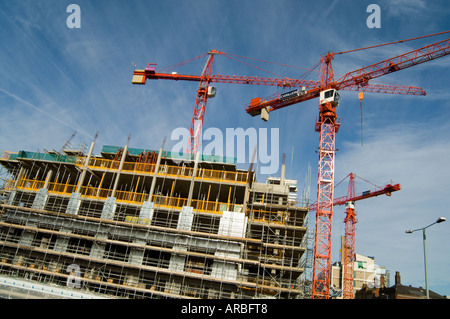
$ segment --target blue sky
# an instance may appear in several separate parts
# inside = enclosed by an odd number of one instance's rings
[[[9,151],[54,149],[59,150],[67,139],[77,130],[73,143],[90,143],[98,130],[99,136],[94,153],[99,154],[102,145],[124,145],[130,135],[130,147],[157,149],[167,135],[167,148],[171,146],[170,136],[173,129],[190,126],[197,83],[166,81],[150,81],[144,86],[132,86],[133,62],[140,69],[150,62],[162,68],[193,58],[214,49],[232,54],[291,65],[300,68],[287,68],[277,65],[246,61],[274,73],[269,73],[217,55],[212,74],[246,75],[299,77],[320,61],[321,55],[331,51],[337,52],[450,30],[448,1],[403,0],[379,1],[324,0],[306,1],[212,0],[118,1],[2,0],[0,6],[0,149]],[[445,57],[380,78],[375,82],[423,87],[428,95],[424,97],[366,94],[363,103],[365,145],[361,146],[359,102],[357,92],[342,92],[342,101],[338,111],[342,124],[336,138],[337,149],[335,180],[339,181],[352,172],[378,185],[394,182],[402,184],[402,190],[389,198],[385,196],[358,202],[356,206],[358,217],[356,247],[358,253],[374,257],[377,264],[401,273],[404,285],[424,286],[422,239],[419,233],[405,235],[405,229],[426,226],[441,216],[449,218],[449,193],[450,170],[446,168],[450,154],[449,125],[450,106],[448,89],[450,58]],[[311,201],[316,195],[318,134],[313,129],[319,106],[315,99],[271,113],[268,123],[245,114],[244,107],[254,96],[266,97],[278,91],[274,87],[217,84],[217,97],[208,101],[204,128],[279,128],[279,153],[286,153],[288,178],[297,179],[302,190],[307,168],[311,164]],[[428,232],[429,288],[444,295],[450,295],[450,222],[433,226]],[[333,62],[335,74],[339,75],[446,38],[440,36],[336,56]],[[344,233],[344,207],[336,207],[334,216],[333,237],[333,260],[338,260],[339,239]],[[366,26],[367,5],[377,3],[381,9],[381,29],[371,29]],[[66,7],[73,2],[81,7],[81,29],[68,29]],[[177,69],[179,73],[200,74],[206,60],[202,59]],[[337,196],[346,195],[346,182],[335,191]],[[374,188],[369,184],[357,184],[357,192]],[[308,79],[317,80],[317,72],[312,72]]]

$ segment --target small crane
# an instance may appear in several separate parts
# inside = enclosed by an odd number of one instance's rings
[[[358,195],[356,195],[355,182],[356,177],[357,177],[369,183],[370,182],[350,172],[339,184],[343,181],[349,178],[349,182],[347,195],[333,199],[333,206],[345,205],[346,206],[344,222],[345,226],[345,230],[344,253],[343,251],[344,260],[342,260],[343,274],[343,299],[353,299],[354,297],[353,287],[354,279],[355,244],[356,232],[356,224],[357,222],[355,208],[355,202],[361,200],[378,196],[383,195],[391,196],[393,192],[401,190],[401,184],[387,184],[382,187],[378,186],[372,190],[365,191]],[[317,203],[309,205],[309,211],[317,211]]]

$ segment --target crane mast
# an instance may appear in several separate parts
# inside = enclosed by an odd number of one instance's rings
[[[343,299],[354,299],[354,272],[355,250],[356,246],[355,242],[356,226],[357,221],[356,217],[355,208],[353,202],[348,202],[345,213],[347,214],[344,220],[345,228],[344,250],[343,255],[345,260],[342,260],[343,274]]]
[[[211,81],[211,74],[214,56],[218,52],[214,51],[211,51],[208,58],[201,76],[199,87],[197,93],[193,114],[191,123],[190,127],[190,131],[188,143],[186,151],[187,154],[196,154],[199,149],[201,142],[202,127],[206,109],[206,103],[209,96],[213,96],[213,93],[209,91],[210,86],[209,85]]]
[[[331,267],[331,252],[332,230],[334,180],[335,146],[335,134],[338,130],[340,125],[336,113],[336,108],[339,104],[339,93],[333,89],[320,92],[319,111],[319,116],[316,122],[316,131],[320,133],[319,150],[318,178],[317,201],[319,204],[316,212],[314,257],[312,298],[326,298],[330,294],[328,280],[329,282]],[[326,55],[322,60],[321,78],[323,88],[334,82],[334,78],[330,56]]]

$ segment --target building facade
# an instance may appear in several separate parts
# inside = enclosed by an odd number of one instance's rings
[[[3,297],[108,298],[302,298],[303,290],[296,281],[303,272],[300,261],[305,251],[302,241],[306,231],[307,207],[298,207],[292,199],[292,188],[284,184],[258,183],[252,171],[237,169],[232,160],[215,156],[181,159],[169,152],[110,146],[103,146],[100,156],[93,156],[93,142],[88,153],[67,150],[63,153],[4,152],[0,159],[5,180],[1,190],[2,202],[0,206],[0,292]]]

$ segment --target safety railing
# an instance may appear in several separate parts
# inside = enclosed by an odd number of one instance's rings
[[[248,172],[224,171],[226,170],[216,170],[200,168],[198,171],[197,176],[199,178],[207,180],[220,181],[224,181],[242,183],[246,183],[248,174]]]
[[[48,183],[48,192],[62,194],[70,194],[76,191],[76,185],[74,185],[66,183],[59,183],[52,182]]]
[[[132,192],[126,191],[116,191],[115,196],[117,201],[120,202],[131,203],[135,203],[142,204],[143,202],[147,200],[149,195],[145,193]]]
[[[190,204],[195,210],[207,212],[218,212],[231,209],[237,209],[238,205],[202,200],[193,199]],[[180,197],[173,197],[161,195],[152,195],[152,201],[156,206],[180,209],[188,204],[188,199]],[[115,193],[116,200],[119,202],[135,204],[141,204],[149,198],[149,193],[130,192],[130,191],[117,190]],[[104,200],[108,197],[112,196],[112,190],[102,188],[84,186],[80,188],[81,197],[100,199]],[[60,183],[50,182],[48,185],[48,192],[53,193],[69,195],[76,191],[76,185],[65,183]],[[45,181],[25,179],[21,179],[18,184],[17,188],[28,190],[37,191],[45,186]]]
[[[284,224],[286,223],[288,219],[288,215],[286,211],[268,211],[259,209],[256,209],[252,210],[253,214],[252,218],[254,221],[258,221],[268,223]]]
[[[240,172],[199,168],[197,171],[196,178],[205,180],[230,182],[241,183],[246,183],[248,174],[247,172]],[[157,174],[160,176],[183,177],[192,177],[194,171],[193,167],[180,166],[176,166],[163,164],[159,166]],[[124,162],[122,170],[125,172],[140,173],[154,174],[156,164],[133,162]],[[88,167],[93,169],[118,170],[120,165],[120,161],[107,159],[91,158],[88,164]],[[76,166],[85,166],[86,157],[79,157],[76,162]]]
[[[18,182],[17,188],[23,189],[26,190],[38,191],[40,189],[44,187],[45,181],[36,180],[26,179],[20,179],[19,184]]]
[[[65,155],[34,152],[24,151],[19,151],[16,157],[17,158],[30,159],[37,160],[41,160],[54,162],[71,163],[75,163],[78,157]]]
[[[94,199],[105,199],[113,194],[111,189],[107,189],[95,187],[93,187],[84,186],[80,188],[80,192],[83,197]]]
[[[12,160],[16,160],[18,155],[18,152],[15,152],[3,151],[0,156],[0,160],[8,160],[6,161]]]
[[[242,204],[238,204],[214,201],[192,199],[190,205],[196,211],[200,212],[220,214],[224,211],[230,211],[241,212],[243,208]],[[269,223],[285,224],[288,223],[289,215],[283,211],[274,211],[258,210],[254,209],[252,212],[251,220]],[[188,198],[166,196],[162,195],[152,195],[152,201],[156,207],[162,207],[172,209],[180,209],[184,206],[188,205]],[[141,205],[149,199],[149,194],[129,191],[117,190],[115,194],[117,202],[124,203]],[[81,196],[87,198],[105,200],[112,195],[112,189],[108,189],[84,186],[80,188]],[[60,183],[50,182],[48,185],[48,192],[63,195],[69,195],[76,191],[76,185],[65,183]],[[44,185],[46,181],[26,179],[21,179],[16,188],[26,190],[39,191]],[[7,181],[11,188],[13,188],[14,181]]]
[[[7,190],[11,190],[14,189],[15,183],[15,181],[13,180],[6,180],[3,186],[3,189]]]

